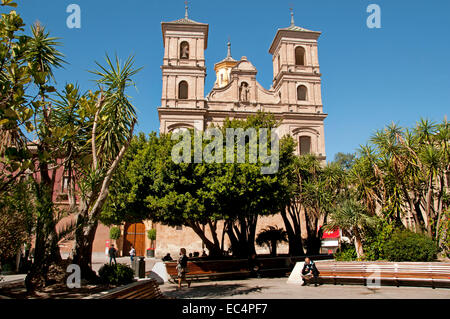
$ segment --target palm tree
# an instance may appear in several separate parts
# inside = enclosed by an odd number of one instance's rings
[[[130,98],[126,93],[127,88],[134,85],[132,77],[143,68],[134,68],[134,57],[129,57],[122,65],[117,56],[114,62],[106,55],[106,65],[97,64],[100,69],[92,72],[99,77],[96,81],[100,87],[100,91],[88,95],[89,99],[83,99],[83,111],[90,116],[86,132],[87,142],[85,146],[85,155],[90,165],[81,164],[78,168],[78,172],[81,176],[77,182],[81,194],[76,216],[75,245],[73,249],[73,262],[80,266],[82,275],[85,279],[96,278],[95,272],[91,268],[92,249],[99,216],[107,199],[112,178],[118,166],[130,144],[136,122],[136,114],[134,106],[130,103]]]
[[[269,248],[271,256],[277,256],[277,247],[278,243],[283,242],[287,242],[287,235],[286,231],[275,226],[269,226],[264,229],[257,235],[256,242],[258,246],[266,246]]]
[[[362,258],[364,254],[362,242],[362,235],[366,228],[375,226],[377,219],[369,214],[364,206],[359,202],[352,198],[346,200],[339,204],[336,210],[329,215],[331,220],[324,228],[327,230],[332,230],[338,228],[349,233],[353,237],[354,243],[358,258]]]

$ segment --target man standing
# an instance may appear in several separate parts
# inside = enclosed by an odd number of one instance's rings
[[[308,257],[306,257],[302,272],[303,283],[302,286],[308,285],[307,280],[314,278],[314,284],[316,288],[318,285],[318,278],[320,273],[316,267],[315,263]]]
[[[109,254],[110,260],[109,264],[111,265],[112,264],[112,260],[114,260],[114,264],[117,265],[116,258],[116,249],[114,248],[114,244],[111,244],[111,246],[109,250]]]

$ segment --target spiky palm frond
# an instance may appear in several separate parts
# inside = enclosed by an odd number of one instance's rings
[[[122,66],[119,59],[116,55],[114,63],[107,54],[106,56],[106,65],[104,66],[97,62],[96,63],[99,69],[91,72],[99,77],[96,81],[103,89],[105,100],[99,115],[97,142],[99,146],[97,149],[99,154],[107,161],[115,157],[128,137],[131,128],[136,119],[136,112],[135,108],[130,101],[130,97],[126,93],[126,89],[131,86],[136,86],[131,78],[143,68],[133,68],[134,61],[134,57],[130,56]]]
[[[54,79],[53,74],[53,69],[61,67],[65,62],[63,59],[64,55],[55,48],[62,45],[57,40],[60,38],[53,37],[49,37],[49,33],[45,31],[45,28],[38,22],[31,26],[31,29],[32,36],[29,38],[28,47],[26,54],[26,58],[31,68],[36,72],[42,73],[48,77]]]

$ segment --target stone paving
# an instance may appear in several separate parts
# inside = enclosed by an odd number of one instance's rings
[[[301,286],[298,284],[287,284],[287,278],[257,278],[253,279],[193,282],[191,288],[187,288],[185,282],[182,291],[176,291],[176,284],[166,283],[160,286],[161,291],[166,295],[171,297],[191,299],[397,299],[401,298],[406,299],[450,299],[450,289],[436,288],[438,289],[415,287],[400,287],[384,286],[378,289],[370,289],[367,287],[356,285],[337,285],[325,284],[317,287],[311,286]],[[93,257],[93,268],[96,272],[104,263],[109,263],[109,258],[105,257]],[[160,259],[149,258],[145,258],[146,266],[146,271],[152,270],[153,266]],[[26,275],[12,275],[8,276],[3,276],[3,282],[13,280],[23,279]],[[131,264],[130,257],[121,257],[116,259],[118,263]]]
[[[401,287],[383,286],[378,289],[370,289],[364,286],[352,285],[335,285],[325,284],[317,287],[311,286],[302,286],[298,284],[287,284],[287,278],[263,278],[259,279],[235,280],[203,282],[193,282],[190,288],[187,288],[185,282],[181,291],[177,291],[175,284],[166,283],[160,286],[161,291],[166,295],[171,297],[191,299],[400,299],[398,298],[407,299],[415,298],[422,299],[450,299],[450,289],[439,288],[435,289],[423,287]]]
[[[0,287],[3,286],[9,282],[14,282],[24,280],[26,274],[16,274],[12,275],[0,275],[1,278],[0,283]],[[102,257],[94,256],[92,259],[92,269],[98,272],[102,265],[109,262],[109,257]],[[156,262],[161,260],[160,259],[150,258],[145,258],[146,268],[145,266],[146,271],[151,270]],[[117,263],[128,264],[126,265],[131,265],[130,257],[118,257],[116,259]]]

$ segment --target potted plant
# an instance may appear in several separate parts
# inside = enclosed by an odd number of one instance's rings
[[[147,235],[148,239],[152,240],[151,241],[150,248],[147,249],[147,257],[154,257],[155,255],[155,250],[154,243],[156,239],[156,230],[155,228],[151,228],[153,229],[148,230]]]

